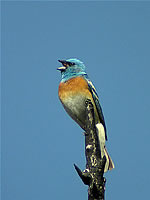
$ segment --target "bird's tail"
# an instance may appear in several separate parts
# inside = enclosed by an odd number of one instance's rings
[[[106,171],[111,170],[114,168],[114,164],[110,156],[107,151],[106,147],[104,147],[104,153],[106,157],[106,162],[104,172],[108,172]]]
[[[103,125],[101,123],[97,123],[99,124],[96,124],[97,131],[100,147],[101,153],[101,157],[102,159],[105,154],[106,158],[106,162],[104,172],[108,172],[107,171],[112,169],[114,168],[114,164],[110,156],[107,151],[107,150],[105,146],[105,131]]]

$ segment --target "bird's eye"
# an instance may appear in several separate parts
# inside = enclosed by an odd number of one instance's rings
[[[75,65],[75,63],[67,61],[66,60],[63,64],[65,67],[66,65],[66,67]]]
[[[72,62],[68,62],[69,66],[75,65],[76,64]]]

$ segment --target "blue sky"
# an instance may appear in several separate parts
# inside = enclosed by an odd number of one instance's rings
[[[33,2],[12,2],[2,2],[2,83],[2,200],[22,200],[77,199],[87,199],[87,186],[83,185],[73,167],[74,162],[84,170],[85,165],[84,146],[84,137],[81,128],[67,116],[58,98],[58,87],[60,80],[60,73],[55,69],[60,66],[57,60],[68,58],[79,58],[86,64],[88,74],[95,86],[99,95],[108,131],[108,138],[107,147],[114,161],[116,168],[105,175],[107,179],[106,190],[106,199],[148,199],[150,180],[149,170],[150,162],[149,156],[150,150],[149,146],[150,136],[149,126],[150,100],[150,19],[150,2]]]

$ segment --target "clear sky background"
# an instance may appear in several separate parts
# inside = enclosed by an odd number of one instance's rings
[[[12,2],[4,1],[2,5],[1,15],[2,19],[2,200],[41,200],[60,199],[83,200],[87,199],[87,187],[81,181],[74,169],[73,164],[75,163],[83,169],[85,168],[84,139],[81,128],[67,116],[58,98],[58,87],[60,80],[60,73],[55,69],[60,66],[57,59],[77,58],[83,61],[87,68],[87,72],[96,87],[104,113],[108,134],[107,148],[113,159],[116,167],[113,171],[106,173],[107,182],[106,187],[106,199],[124,200],[129,199],[149,199],[150,175],[150,116],[150,2]]]

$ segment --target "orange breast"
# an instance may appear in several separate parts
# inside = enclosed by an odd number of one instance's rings
[[[63,100],[69,95],[69,96],[76,95],[80,93],[81,93],[87,96],[88,98],[89,94],[91,97],[91,94],[88,89],[88,85],[85,79],[81,77],[77,77],[73,78],[67,81],[68,82],[60,83],[59,88],[59,97],[62,101]]]
[[[77,118],[80,120],[76,122],[83,128],[85,124],[85,118],[87,117],[82,118],[83,114],[85,117],[85,108],[84,110],[85,105],[85,101],[86,99],[90,99],[91,100],[94,107],[95,115],[95,119],[97,124],[100,121],[97,110],[96,106],[91,93],[89,90],[87,81],[83,78],[81,77],[77,77],[71,79],[66,82],[62,83],[61,84],[60,82],[58,94],[59,92],[59,97],[65,109],[72,118],[76,121],[76,117]],[[78,112],[82,112],[79,114],[78,116]],[[84,97],[86,98],[81,98]]]

